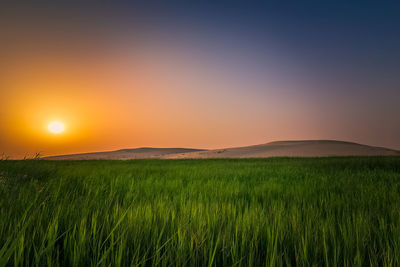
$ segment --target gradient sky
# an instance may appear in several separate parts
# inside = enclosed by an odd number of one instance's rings
[[[21,157],[39,152],[46,155],[108,150],[146,146],[170,147],[218,148],[258,144],[276,140],[315,139],[335,139],[400,149],[400,15],[400,5],[382,1],[341,2],[337,1],[293,2],[247,5],[243,2],[190,4],[182,2],[178,4],[131,4],[63,5],[56,3],[40,6],[2,5],[0,9],[0,30],[2,34],[0,46],[0,151],[12,157]],[[63,122],[67,128],[63,134],[55,135],[48,132],[47,124],[55,120]]]

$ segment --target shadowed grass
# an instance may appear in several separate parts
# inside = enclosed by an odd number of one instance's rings
[[[172,160],[84,161],[0,161],[0,266],[12,265],[97,266],[153,266],[314,266],[400,266],[400,157],[349,157],[304,159],[297,158]]]

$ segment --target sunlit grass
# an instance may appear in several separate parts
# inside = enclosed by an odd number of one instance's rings
[[[0,266],[10,265],[107,266],[155,265],[168,266],[314,266],[400,266],[400,157],[378,157],[377,158],[259,159],[88,161],[0,161]]]

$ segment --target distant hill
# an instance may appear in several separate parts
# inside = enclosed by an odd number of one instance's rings
[[[178,154],[194,152],[204,151],[200,149],[176,148],[161,148],[141,147],[143,148],[127,149],[123,149],[114,151],[98,152],[75,154],[63,155],[46,157],[43,159],[56,160],[83,160],[96,159],[119,160],[137,159],[154,158],[161,158],[164,156],[171,154]]]
[[[76,160],[99,159],[125,160],[130,159],[158,158],[165,159],[194,158],[251,158],[274,157],[316,157],[339,156],[400,156],[400,151],[381,147],[377,147],[348,142],[332,140],[304,140],[300,141],[280,141],[257,145],[242,147],[209,150],[199,149],[175,148],[154,148],[148,147],[132,149],[125,149],[114,151],[54,156],[43,158],[53,160]]]
[[[247,158],[270,157],[315,157],[338,156],[379,156],[400,155],[400,151],[380,147],[376,147],[349,142],[330,140],[305,140],[301,141],[282,141],[272,142],[264,144],[251,146],[230,148],[178,154],[167,155],[166,158]]]

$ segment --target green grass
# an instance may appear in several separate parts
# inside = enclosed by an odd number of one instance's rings
[[[40,265],[65,266],[151,266],[155,265],[164,266],[400,266],[400,157],[344,158],[297,159],[283,158],[258,159],[148,160],[116,161],[0,161],[0,266]]]

